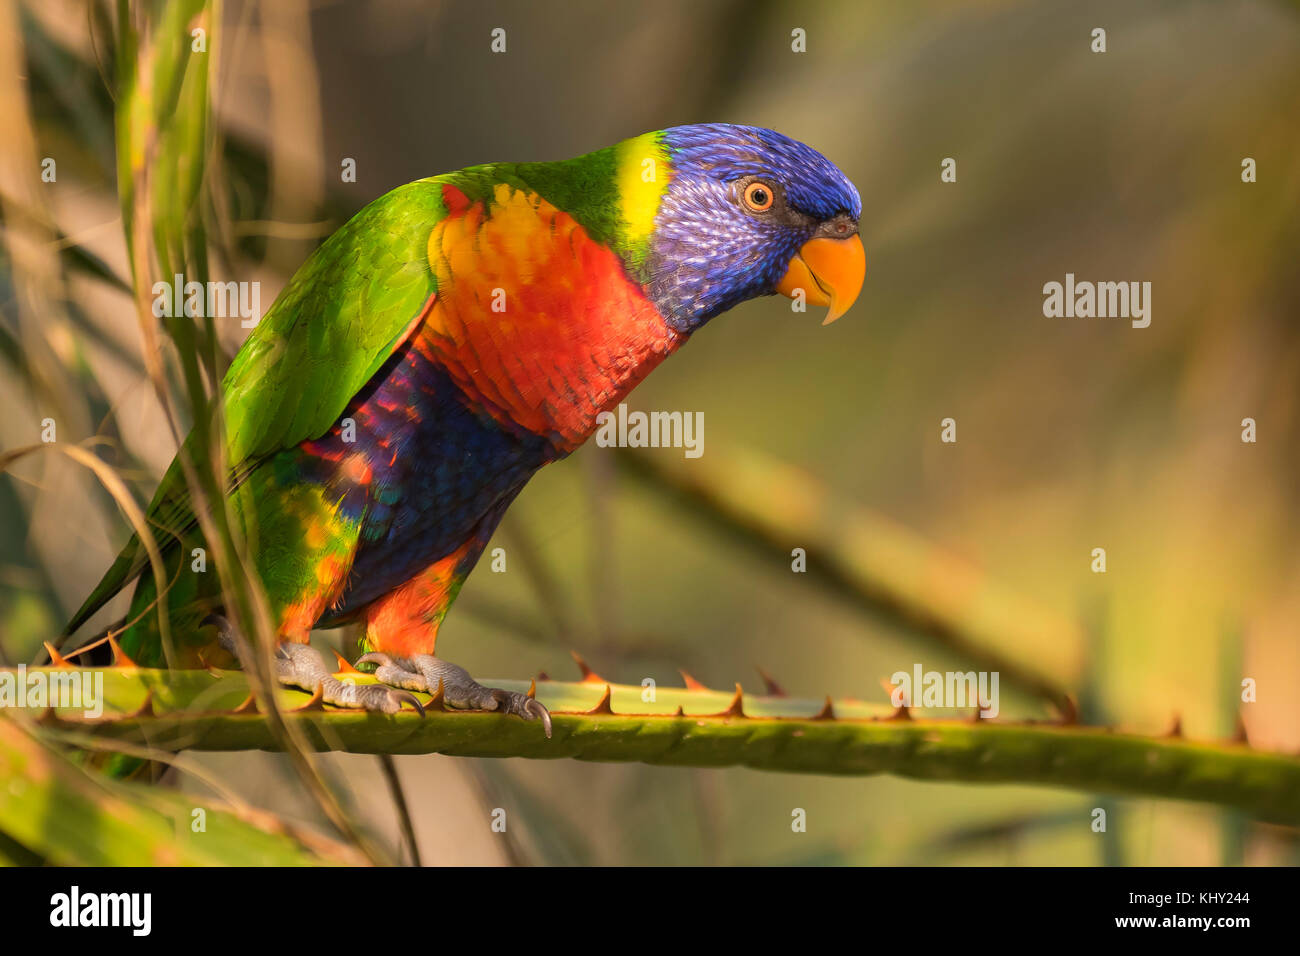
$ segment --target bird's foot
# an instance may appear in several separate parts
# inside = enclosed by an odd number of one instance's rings
[[[486,687],[478,683],[461,667],[430,655],[417,655],[410,658],[395,658],[383,653],[373,652],[361,656],[356,663],[373,663],[378,665],[374,675],[377,679],[393,687],[434,694],[441,684],[444,705],[459,710],[485,710],[517,715],[525,720],[541,719],[547,739],[552,737],[552,721],[548,710],[540,701],[521,693]]]
[[[275,676],[281,685],[296,687],[314,694],[319,687],[322,702],[342,707],[358,709],[396,715],[407,703],[423,716],[423,707],[413,694],[386,684],[361,684],[336,678],[319,655],[310,645],[284,641],[277,648],[273,658]],[[245,671],[249,670],[249,647],[232,623],[221,615],[212,615],[204,622],[217,625],[219,644],[239,660]]]

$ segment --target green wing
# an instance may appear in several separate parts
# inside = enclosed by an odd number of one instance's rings
[[[437,287],[426,258],[430,230],[447,215],[440,188],[445,177],[418,181],[399,188],[372,202],[322,244],[296,273],[236,355],[223,381],[227,450],[232,485],[267,456],[323,435],[412,330]],[[197,523],[179,461],[172,461],[146,513],[164,555]],[[148,557],[138,537],[134,535],[64,631],[73,633],[148,566]]]

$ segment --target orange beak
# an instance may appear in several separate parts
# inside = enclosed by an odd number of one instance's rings
[[[858,297],[865,277],[865,250],[858,235],[846,239],[814,238],[807,241],[791,261],[787,271],[776,287],[776,291],[792,299],[802,290],[808,303],[830,307],[822,325],[828,325],[846,313]]]

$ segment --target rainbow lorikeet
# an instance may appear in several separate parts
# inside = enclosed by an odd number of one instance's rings
[[[539,467],[567,456],[595,431],[598,414],[616,406],[645,376],[711,318],[750,298],[777,292],[829,307],[828,323],[850,308],[865,278],[858,192],[844,174],[818,152],[774,130],[707,123],[652,132],[565,162],[486,164],[410,183],[376,199],[324,242],[293,277],[234,358],[222,385],[232,508],[265,591],[278,632],[277,675],[282,683],[322,692],[325,702],[392,713],[416,699],[402,689],[435,691],[440,680],[450,707],[496,710],[551,722],[536,699],[480,686],[465,671],[434,656],[441,621],[509,505]],[[240,646],[221,613],[217,576],[190,572],[191,549],[204,546],[181,467],[173,461],[148,509],[169,574],[164,599],[181,666],[209,660],[217,645]],[[153,607],[159,591],[140,540],[133,538],[68,625],[69,634],[139,576],[121,645],[142,666],[165,663]],[[382,684],[356,685],[336,680],[307,643],[311,629],[362,622],[364,646]]]

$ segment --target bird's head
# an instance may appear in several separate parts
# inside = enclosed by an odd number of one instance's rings
[[[865,275],[865,254],[858,234],[861,202],[856,188],[836,166],[812,148],[769,129],[719,124],[680,126],[626,141],[618,147],[620,190],[626,222],[641,232],[637,268],[647,293],[671,325],[687,333],[734,305],[757,296],[778,293],[828,307],[827,324],[845,313],[857,297]]]

